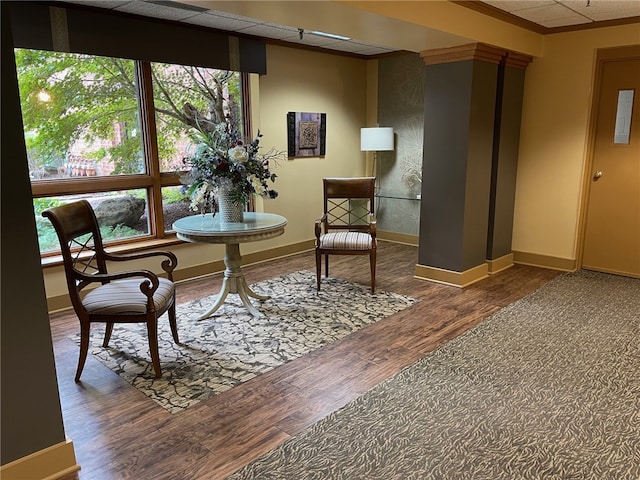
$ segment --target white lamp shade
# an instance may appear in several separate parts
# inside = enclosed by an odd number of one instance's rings
[[[394,150],[394,135],[392,127],[373,127],[371,128],[361,128],[361,151],[389,151]]]

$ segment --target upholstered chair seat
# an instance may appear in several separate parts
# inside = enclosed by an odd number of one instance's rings
[[[320,248],[327,250],[335,249],[340,250],[348,249],[349,250],[363,250],[367,251],[372,248],[373,240],[369,233],[355,232],[339,232],[335,233],[328,233],[320,237]]]
[[[82,303],[88,313],[95,314],[126,315],[131,314],[144,314],[147,310],[147,297],[140,291],[140,279],[126,279],[124,280],[116,280],[98,287],[91,291],[82,299]],[[162,277],[158,278],[159,285],[153,295],[154,306],[156,311],[165,311],[173,300],[175,293],[175,284],[169,280]]]

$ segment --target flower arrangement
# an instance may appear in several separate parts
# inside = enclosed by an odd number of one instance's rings
[[[245,205],[252,193],[270,198],[276,198],[279,194],[268,184],[275,182],[277,175],[270,170],[270,165],[283,157],[284,153],[271,149],[264,153],[260,152],[260,139],[262,135],[259,131],[257,137],[248,143],[243,140],[233,114],[227,114],[223,121],[200,126],[192,131],[190,135],[195,147],[193,153],[182,161],[188,172],[181,177],[182,182],[188,185],[187,192],[191,199],[191,210],[206,210],[207,205],[213,206],[214,199],[222,189],[227,189],[231,201],[236,204]]]

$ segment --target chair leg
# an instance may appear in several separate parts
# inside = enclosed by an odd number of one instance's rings
[[[328,278],[329,276],[329,255],[327,254],[325,254],[325,277]]]
[[[371,280],[371,293],[375,293],[376,271],[376,251],[374,250],[370,252],[370,258]]]
[[[172,334],[174,340],[176,344],[180,344],[177,327],[176,317],[176,313],[175,298],[173,305],[169,308],[168,313],[169,321]]]
[[[75,378],[76,383],[80,381],[80,377],[84,367],[86,360],[88,351],[89,341],[89,329],[90,331],[89,324],[81,324],[81,332],[80,347],[78,364],[76,373]]]
[[[150,349],[150,353],[155,374],[155,378],[160,378],[162,375],[159,357],[158,345],[157,328],[157,318],[154,318],[147,321],[147,328],[149,345]]]
[[[109,342],[111,337],[114,325],[114,323],[112,322],[108,322],[107,324],[106,322],[105,334],[102,346],[105,348],[108,347]]]
[[[316,249],[316,272],[317,288],[318,292],[320,290],[321,276],[321,263],[322,263],[321,259],[322,255],[321,256],[320,250]]]

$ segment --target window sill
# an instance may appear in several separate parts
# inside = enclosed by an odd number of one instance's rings
[[[158,239],[152,239],[105,247],[109,253],[130,253],[148,250],[155,250],[174,245],[178,245],[184,243],[183,241],[178,239],[175,234],[168,234],[168,238]],[[53,255],[55,256],[41,257],[41,264],[44,269],[63,265],[63,260],[61,255]]]

